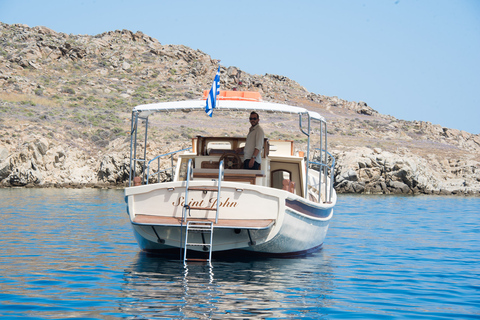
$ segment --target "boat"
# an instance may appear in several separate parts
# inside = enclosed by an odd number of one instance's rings
[[[198,135],[188,140],[188,147],[163,154],[147,159],[149,120],[155,114],[161,118],[175,112],[183,112],[186,125],[189,120],[204,116],[206,121],[215,121],[204,114],[206,94],[197,100],[177,101],[140,105],[133,108],[131,116],[131,137],[129,183],[125,190],[125,198],[128,214],[136,240],[142,250],[162,254],[178,252],[185,262],[200,258],[211,262],[213,255],[230,255],[293,256],[309,254],[322,248],[337,199],[336,193],[333,187],[335,158],[327,151],[327,121],[318,113],[301,107],[263,101],[259,92],[241,91],[220,91],[214,113],[233,112],[246,117],[253,111],[265,116],[269,114],[298,116],[298,129],[304,136],[303,150],[292,140],[276,140],[265,138],[261,158],[261,164],[258,170],[243,169],[243,155],[235,150],[245,145],[246,137],[218,135]]]

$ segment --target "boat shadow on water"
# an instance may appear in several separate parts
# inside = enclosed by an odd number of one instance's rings
[[[153,316],[167,316],[173,318],[214,318],[224,314],[233,317],[284,317],[293,309],[311,303],[312,315],[319,316],[323,307],[329,305],[329,294],[332,290],[332,268],[330,258],[321,252],[314,253],[314,257],[292,259],[263,257],[241,257],[223,256],[214,260],[213,267],[206,263],[190,263],[184,266],[183,262],[176,257],[171,258],[140,252],[125,271],[122,291],[125,296],[125,303],[122,307],[123,311],[132,315]],[[308,295],[308,301],[304,300]]]

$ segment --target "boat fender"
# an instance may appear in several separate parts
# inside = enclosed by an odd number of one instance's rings
[[[134,177],[133,182],[134,182],[134,186],[140,186],[141,184],[141,178],[137,176],[138,177]]]

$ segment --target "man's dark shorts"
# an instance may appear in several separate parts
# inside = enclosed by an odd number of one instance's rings
[[[248,159],[244,161],[244,169],[257,170],[259,170],[260,166],[260,163],[259,163],[255,161],[254,162],[253,168],[252,166],[250,169],[249,164],[250,159]]]

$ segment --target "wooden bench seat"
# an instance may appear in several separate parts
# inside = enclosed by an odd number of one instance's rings
[[[274,219],[218,219],[218,223],[215,225],[215,219],[188,218],[187,221],[212,221],[215,228],[222,228],[245,229],[267,229],[274,224]],[[145,225],[172,226],[177,227],[181,227],[181,218],[150,215],[137,214],[133,221],[134,224]],[[186,222],[182,223],[185,227]]]
[[[263,171],[261,170],[234,169],[226,169],[224,172],[224,181],[239,182],[247,182],[251,184],[256,184],[256,178],[265,176]],[[193,176],[195,180],[195,178],[206,179],[218,179],[218,169],[193,169]]]

